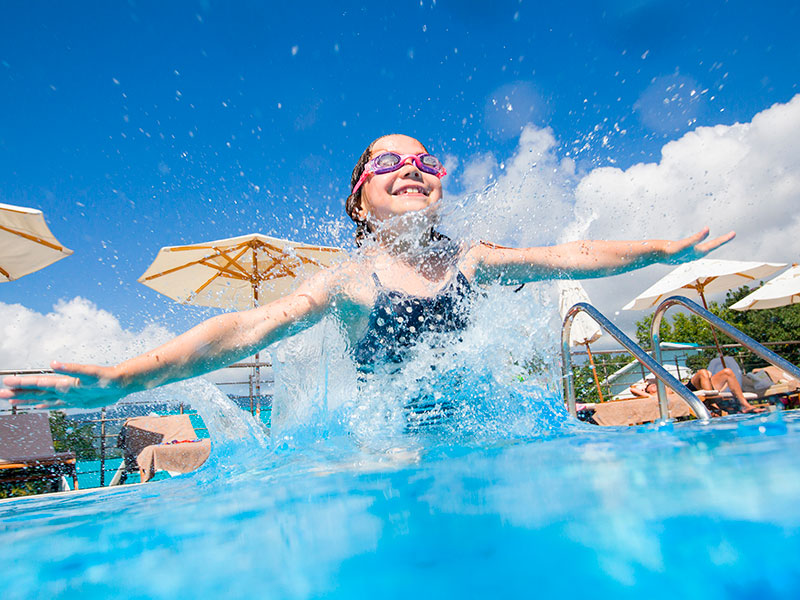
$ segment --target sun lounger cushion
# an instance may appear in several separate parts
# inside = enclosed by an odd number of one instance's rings
[[[47,413],[25,413],[27,414],[4,415],[0,416],[0,462],[29,462],[41,460],[64,458],[74,458],[74,454],[70,452],[59,453],[55,452]]]
[[[117,445],[123,449],[126,463],[131,471],[138,469],[142,482],[146,482],[160,470],[181,473],[186,473],[195,470],[205,462],[210,454],[210,440],[197,440],[197,435],[191,423],[189,415],[172,415],[152,417],[137,417],[126,420]]]
[[[599,425],[610,426],[627,426],[653,422],[660,418],[658,402],[657,397],[653,396],[648,398],[640,398],[593,404],[585,404],[585,409],[594,408],[592,419]],[[671,396],[669,400],[669,413],[671,418],[678,418],[695,415],[689,406],[682,398]]]

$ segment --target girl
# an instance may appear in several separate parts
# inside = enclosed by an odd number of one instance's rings
[[[512,285],[541,279],[602,277],[658,263],[681,263],[699,258],[735,237],[733,232],[707,242],[708,228],[682,240],[612,241],[579,241],[548,247],[506,248],[484,243],[458,245],[434,230],[442,194],[441,178],[446,174],[443,166],[418,140],[404,135],[386,135],[370,144],[354,168],[346,210],[357,226],[357,241],[361,250],[346,264],[316,274],[287,296],[266,305],[247,311],[216,316],[150,352],[113,366],[84,365],[53,362],[54,376],[6,377],[0,396],[16,403],[35,403],[43,407],[61,403],[84,407],[106,406],[125,395],[205,373],[242,359],[263,348],[313,325],[329,313],[337,318],[350,341],[353,357],[362,373],[382,364],[398,365],[425,331],[455,331],[467,326],[464,305],[477,285],[495,282]]]

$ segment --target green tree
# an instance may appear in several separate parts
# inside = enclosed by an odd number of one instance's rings
[[[78,426],[75,422],[69,420],[63,411],[50,411],[49,416],[49,422],[55,451],[59,452],[70,451],[74,452],[79,460],[98,460],[99,455],[94,445],[94,435],[91,425],[87,424]],[[58,487],[57,481],[43,477],[42,479],[20,482],[6,482],[0,483],[0,498],[16,497],[55,491]]]
[[[99,460],[99,453],[95,446],[95,438],[92,426],[88,424],[80,425],[69,419],[63,411],[51,411],[49,415],[50,425],[56,452],[73,451],[79,460]]]
[[[747,311],[735,311],[729,307],[753,291],[747,286],[743,286],[735,290],[728,292],[722,305],[712,301],[708,307],[711,312],[759,342],[793,341],[800,338],[800,305],[793,305],[771,309]],[[667,342],[693,343],[705,346],[714,346],[714,340],[710,326],[702,319],[692,314],[676,313],[669,324],[667,317],[661,322],[661,340]],[[650,329],[653,315],[649,315],[636,323],[636,334],[638,343],[650,350]],[[800,345],[777,346],[770,348],[794,364],[800,364]],[[764,362],[745,350],[731,350],[726,353],[736,354],[747,369],[762,365]],[[688,364],[693,369],[702,368],[717,354],[715,350],[706,350],[703,355],[694,356],[689,359]],[[719,344],[736,343],[718,331]]]
[[[576,398],[581,402],[593,403],[601,401],[599,396],[589,360],[583,365],[573,365],[574,382]],[[594,355],[598,378],[602,385],[605,378],[632,361],[632,357],[626,351],[618,354],[598,354]],[[609,389],[603,387],[603,394],[606,401],[610,399]]]

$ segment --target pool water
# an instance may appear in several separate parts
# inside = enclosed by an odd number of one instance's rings
[[[124,598],[228,597],[233,598],[383,597],[388,598],[469,597],[714,598],[791,598],[800,596],[800,466],[800,415],[796,412],[721,418],[706,424],[695,422],[623,429],[594,427],[569,419],[558,401],[539,417],[544,426],[514,432],[436,431],[368,438],[331,430],[302,439],[297,432],[268,439],[247,414],[228,412],[221,397],[203,412],[215,443],[211,460],[195,473],[143,485],[0,502],[0,554],[4,599],[41,597]],[[547,401],[524,390],[517,400]]]

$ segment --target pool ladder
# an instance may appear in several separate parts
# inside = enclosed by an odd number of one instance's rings
[[[577,416],[574,379],[569,341],[572,322],[577,314],[583,311],[596,321],[598,325],[613,337],[656,377],[660,416],[663,421],[669,420],[668,400],[665,385],[689,404],[698,419],[705,420],[710,419],[710,415],[703,402],[682,383],[663,367],[660,343],[660,326],[666,311],[672,306],[681,305],[767,362],[800,380],[800,369],[696,303],[684,296],[673,296],[666,299],[659,304],[654,313],[651,326],[650,336],[653,353],[652,357],[640,346],[627,336],[599,311],[588,303],[577,303],[566,313],[562,327],[562,373],[568,409],[572,416]]]

